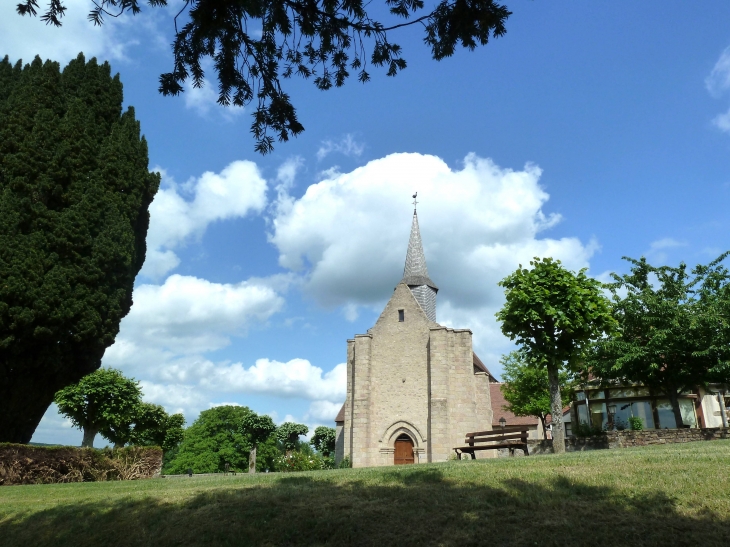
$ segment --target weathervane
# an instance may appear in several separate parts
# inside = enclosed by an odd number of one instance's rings
[[[416,209],[417,203],[418,203],[416,199],[417,197],[417,193],[418,192],[414,193],[412,197],[413,197],[414,201],[413,200],[414,208],[414,214],[416,213]]]

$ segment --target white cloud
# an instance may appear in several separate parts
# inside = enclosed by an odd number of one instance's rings
[[[717,115],[712,121],[713,125],[714,125],[722,131],[730,134],[730,108],[728,111],[722,114]]]
[[[168,10],[144,6],[142,13],[136,16],[128,14],[119,18],[106,17],[103,25],[99,27],[88,21],[87,16],[92,6],[87,0],[63,0],[67,9],[60,28],[45,24],[40,18],[47,6],[47,2],[39,2],[38,17],[21,16],[16,13],[17,1],[0,2],[0,50],[14,61],[22,58],[24,62],[30,62],[36,55],[65,64],[83,51],[87,59],[95,56],[101,60],[129,60],[130,49],[145,40],[145,47],[165,48],[169,53],[169,46],[159,30],[158,21],[165,20],[169,26]]]
[[[309,422],[313,421],[323,423],[331,427],[337,414],[342,406],[342,401],[338,402],[322,401],[313,401],[304,417],[305,421]]]
[[[267,184],[255,163],[248,161],[234,161],[219,173],[207,172],[197,179],[193,179],[180,186],[160,169],[164,182],[150,207],[150,226],[147,239],[148,253],[141,274],[157,280],[179,265],[179,260],[174,250],[193,238],[202,236],[210,223],[261,212],[265,208]],[[183,197],[187,194],[193,195],[189,202]]]
[[[645,253],[646,257],[656,266],[660,266],[667,262],[669,254],[669,250],[674,248],[683,247],[688,243],[668,237],[654,241],[650,244],[650,248]]]
[[[106,351],[105,364],[124,362],[142,349],[158,352],[170,351],[177,355],[191,355],[219,349],[229,344],[231,335],[242,334],[253,324],[261,324],[283,307],[284,299],[273,289],[260,279],[236,284],[220,284],[189,276],[172,275],[161,285],[141,285],[135,288],[133,295],[134,303],[129,314],[122,321],[116,343]]]
[[[364,150],[364,145],[355,141],[353,134],[346,134],[338,141],[328,140],[322,141],[321,145],[317,153],[317,159],[321,161],[328,155],[333,152],[339,153],[349,157],[359,157]]]
[[[257,359],[255,364],[247,368],[241,362],[226,366],[220,366],[206,373],[205,377],[201,379],[201,385],[216,392],[232,392],[246,394],[263,394],[284,397],[298,397],[313,400],[343,401],[345,397],[346,381],[346,365],[342,363],[325,373],[321,368],[312,365],[308,360],[296,358],[285,363],[267,359]]]
[[[730,88],[730,47],[727,47],[721,54],[709,76],[705,80],[705,84],[707,89],[713,96],[718,97]]]
[[[540,168],[529,164],[521,171],[502,169],[490,160],[468,154],[461,169],[451,169],[438,157],[416,154],[395,154],[371,162],[349,173],[337,174],[309,187],[303,196],[273,219],[270,240],[278,247],[280,265],[300,273],[304,291],[322,305],[330,307],[341,306],[347,318],[355,317],[357,306],[367,306],[379,311],[402,274],[411,221],[410,195],[419,191],[419,216],[421,232],[431,277],[440,288],[437,313],[439,322],[452,326],[473,328],[476,350],[494,369],[499,355],[509,350],[510,345],[500,332],[493,315],[503,303],[503,293],[496,283],[520,264],[526,265],[535,256],[551,256],[562,260],[566,267],[575,270],[589,266],[589,259],[599,246],[594,242],[584,243],[575,238],[550,239],[539,235],[560,221],[560,215],[542,212],[549,195],[539,186]]]

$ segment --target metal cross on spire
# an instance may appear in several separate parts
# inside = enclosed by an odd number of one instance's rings
[[[412,196],[414,200],[413,202],[414,206],[414,214],[416,213],[417,203],[418,203],[416,199],[417,197],[417,192]]]

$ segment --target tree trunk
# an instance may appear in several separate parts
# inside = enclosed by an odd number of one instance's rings
[[[676,428],[683,428],[684,426],[683,420],[680,409],[677,391],[674,389],[669,389],[668,394],[672,408],[676,423]]]
[[[250,452],[249,459],[249,468],[248,472],[251,473],[255,473],[256,471],[256,454],[257,448],[255,445]]]
[[[565,438],[562,417],[562,401],[560,391],[558,368],[554,360],[551,359],[547,366],[551,400],[552,435],[553,441],[553,452],[556,454],[561,454],[565,452]]]
[[[83,432],[83,439],[81,447],[93,448],[94,439],[99,430],[91,427],[84,427]]]

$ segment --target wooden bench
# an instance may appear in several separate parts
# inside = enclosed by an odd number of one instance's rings
[[[528,456],[528,448],[527,441],[529,433],[529,427],[511,427],[479,432],[467,433],[464,441],[466,446],[453,448],[460,459],[462,454],[470,454],[472,459],[475,459],[475,452],[482,450],[503,449],[508,448],[512,457],[516,448],[522,449],[525,455]]]

